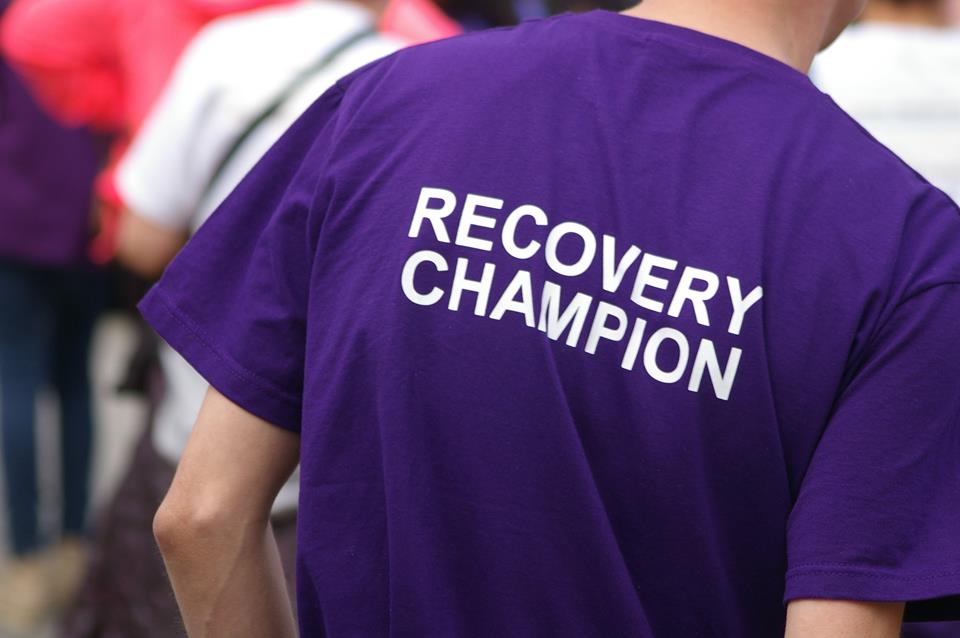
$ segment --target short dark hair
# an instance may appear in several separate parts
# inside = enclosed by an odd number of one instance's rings
[[[511,0],[438,0],[437,4],[447,13],[456,19],[468,16],[478,18],[491,26],[509,26],[517,23],[518,19]]]
[[[567,12],[589,11],[595,9],[603,9],[613,11],[622,11],[637,3],[636,1],[622,0],[546,0],[546,8],[551,14]]]

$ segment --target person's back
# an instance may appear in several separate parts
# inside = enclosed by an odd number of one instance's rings
[[[750,49],[691,30],[599,11],[532,23],[405,51],[350,76],[315,104],[205,226],[142,307],[150,320],[223,395],[264,420],[300,433],[302,473],[298,610],[304,635],[772,636],[784,630],[784,599],[830,598],[876,601],[923,600],[960,592],[960,577],[943,568],[960,560],[955,512],[957,376],[944,373],[960,346],[952,318],[960,309],[960,219],[954,205],[863,132],[796,70]]]

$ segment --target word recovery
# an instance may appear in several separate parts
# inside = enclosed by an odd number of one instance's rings
[[[581,291],[571,293],[555,282],[545,281],[536,296],[530,270],[518,269],[497,300],[490,299],[498,264],[487,262],[471,265],[471,258],[459,257],[454,265],[436,250],[419,250],[408,257],[401,274],[402,291],[408,300],[420,306],[435,306],[448,294],[447,309],[459,312],[466,292],[475,295],[473,314],[499,321],[509,312],[520,316],[528,327],[544,332],[548,338],[594,355],[602,342],[624,343],[620,366],[632,372],[642,360],[642,368],[653,380],[670,385],[686,380],[689,392],[701,392],[706,375],[717,399],[728,400],[734,385],[743,350],[733,346],[723,361],[713,341],[702,337],[692,354],[690,340],[683,332],[664,326],[647,335],[647,321],[641,317],[630,317],[625,309]],[[708,302],[717,299],[723,282],[731,313],[726,332],[739,336],[747,313],[763,298],[763,287],[757,286],[745,294],[738,278],[726,275],[724,282],[712,271],[688,266],[682,268],[668,304],[651,296],[655,290],[669,291],[672,285],[666,275],[679,269],[679,261],[645,252],[633,244],[626,247],[614,237],[604,234],[599,241],[595,233],[584,225],[570,220],[552,226],[545,210],[530,204],[520,205],[504,217],[481,212],[503,211],[504,200],[468,193],[461,208],[454,192],[439,188],[423,187],[407,234],[411,239],[430,233],[436,241],[490,253],[497,235],[503,250],[521,263],[541,256],[552,273],[565,278],[579,277],[588,271],[600,253],[602,264],[602,289],[610,294],[618,292],[635,264],[630,299],[641,310],[673,317],[692,310],[698,325],[712,326]],[[418,273],[430,268],[439,273],[449,272],[454,269],[448,289],[418,285]],[[518,230],[522,224],[542,227],[541,240],[529,239],[520,246]],[[658,356],[664,347],[676,354],[676,363],[663,367]],[[571,259],[570,251],[559,251],[560,243],[576,241],[578,258]],[[458,223],[449,219],[459,207],[461,211]]]

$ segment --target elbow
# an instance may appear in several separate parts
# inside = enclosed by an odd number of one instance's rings
[[[269,524],[269,510],[261,516],[254,512],[248,512],[241,508],[228,508],[220,498],[197,498],[171,490],[155,514],[153,521],[153,534],[161,553],[167,561],[190,561],[191,557],[208,555],[215,547],[240,547],[266,529]]]
[[[223,542],[235,527],[226,512],[211,508],[205,508],[193,503],[187,502],[174,496],[168,495],[155,514],[153,521],[153,534],[161,553],[167,559],[175,558],[192,554],[196,548],[207,545],[211,542]]]
[[[168,497],[163,502],[155,514],[153,521],[153,535],[162,554],[168,558],[175,554],[182,552],[184,547],[188,547],[194,534],[190,529],[197,526],[196,517],[190,515],[188,511],[179,506]]]
[[[179,518],[177,514],[170,509],[165,500],[154,515],[153,524],[153,534],[161,553],[165,555],[172,553],[175,547],[181,544],[182,540],[182,535],[178,524]]]

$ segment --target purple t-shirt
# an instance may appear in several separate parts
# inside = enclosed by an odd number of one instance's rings
[[[90,230],[92,187],[97,168],[97,159],[91,138],[85,131],[64,129],[49,118],[34,101],[18,77],[0,57],[0,259],[42,266],[67,266],[83,261]]]
[[[800,73],[757,52],[694,31],[605,12],[543,20],[407,50],[354,73],[321,98],[277,144],[187,247],[141,306],[154,327],[227,397],[278,426],[300,432],[302,445],[298,604],[304,636],[776,636],[784,629],[784,601],[805,597],[926,601],[916,613],[955,616],[960,583],[960,214],[952,203],[866,134]]]

